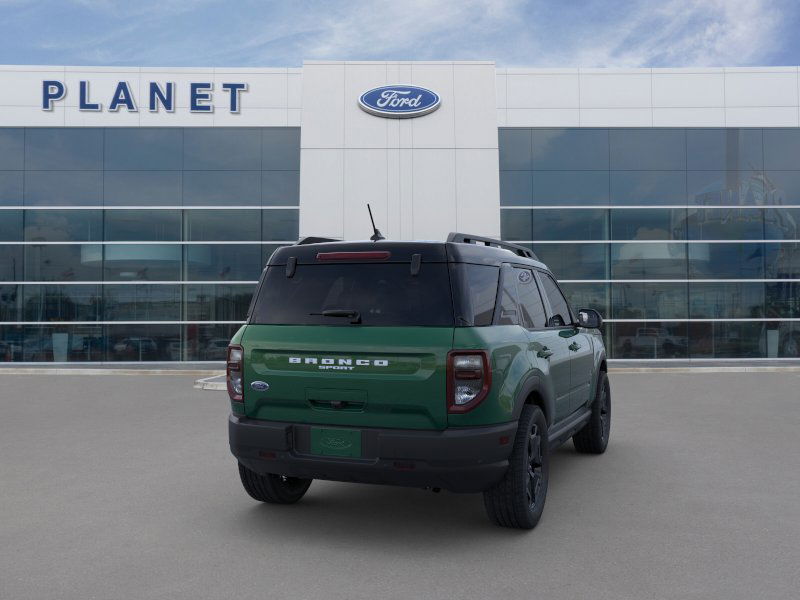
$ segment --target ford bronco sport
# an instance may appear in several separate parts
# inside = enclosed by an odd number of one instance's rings
[[[229,420],[229,438],[245,490],[256,500],[281,504],[297,502],[314,479],[403,485],[460,492],[482,492],[488,516],[499,526],[530,529],[536,525],[543,510],[548,484],[549,454],[571,437],[577,452],[599,454],[606,450],[610,428],[610,393],[599,313],[590,309],[573,312],[548,268],[527,248],[476,236],[451,233],[446,242],[346,242],[309,238],[274,252],[261,276],[245,325],[235,334],[228,349],[227,378],[232,410]]]

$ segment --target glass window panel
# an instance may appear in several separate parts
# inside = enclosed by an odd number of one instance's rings
[[[29,241],[98,241],[102,239],[102,211],[98,210],[27,210],[25,215],[24,240]]]
[[[613,279],[683,279],[687,278],[686,249],[686,244],[668,243],[655,243],[616,243],[611,245],[611,273]]]
[[[79,205],[98,206],[102,204],[103,171],[25,171],[24,204],[29,205]]]
[[[528,171],[501,171],[499,175],[500,193],[500,202],[501,206],[514,206],[516,205],[529,206],[533,204],[532,172]]]
[[[16,170],[24,168],[24,128],[8,128],[2,127],[0,130],[0,170]]]
[[[609,171],[535,171],[533,175],[533,197],[535,205],[609,205]]]
[[[766,258],[766,278],[773,279],[800,279],[800,244],[796,243],[768,243],[763,245]]]
[[[789,239],[793,240],[800,239],[800,209],[778,208],[768,208],[762,210],[764,222],[764,239]]]
[[[561,283],[561,288],[570,304],[578,310],[589,308],[596,310],[605,318],[610,317],[608,296],[609,290],[609,284],[605,283]]]
[[[144,206],[153,205],[180,206],[182,202],[182,171],[104,171],[104,205],[109,206]]]
[[[179,128],[160,127],[124,128],[109,127],[105,129],[105,139],[104,143],[105,155],[105,168],[111,170],[178,170],[182,168],[183,129]]]
[[[550,209],[532,211],[532,235],[531,240],[538,241],[579,240],[601,240],[608,239],[608,209],[549,210]]]
[[[20,286],[23,290],[23,316],[25,321],[38,321],[42,322],[63,321],[94,321],[101,320],[102,310],[100,285],[28,285]]]
[[[800,129],[796,128],[787,129],[771,128],[765,128],[763,131],[764,165],[766,169],[777,169],[800,170]]]
[[[97,244],[41,245],[24,245],[25,265],[25,279],[31,281],[102,281],[102,246]]]
[[[203,128],[184,128],[184,152],[183,168],[189,170],[261,170],[261,131],[256,128],[215,128],[205,127]]]
[[[259,244],[205,245],[200,244],[185,246],[186,260],[186,280],[199,280],[214,281],[218,280],[253,281],[258,279],[263,268],[261,250]]]
[[[686,322],[669,322],[649,321],[633,323],[613,323],[611,335],[612,347],[612,356],[616,359],[671,359],[688,357],[688,328]]]
[[[533,170],[607,170],[609,166],[609,132],[605,129],[579,129],[535,129],[533,133]]]
[[[0,241],[21,241],[23,236],[23,211],[19,210],[0,210]]]
[[[690,170],[761,170],[763,166],[762,145],[762,133],[760,129],[738,129],[734,128],[704,129],[691,129],[686,130],[687,162],[686,168]]]
[[[788,204],[795,205],[800,204],[800,171],[766,171],[764,185],[766,189],[764,204]]]
[[[105,215],[105,226],[104,233],[106,241],[177,241],[181,239],[181,210],[106,210]]]
[[[0,326],[0,362],[22,361],[23,355],[24,328],[20,326]]]
[[[612,308],[611,317],[617,319],[684,319],[688,317],[687,302],[687,283],[637,282],[629,283],[614,283],[611,288],[612,302]]]
[[[183,171],[183,204],[187,206],[203,205],[224,206],[232,206],[248,205],[259,206],[261,202],[261,171]]]
[[[262,174],[262,205],[267,206],[295,206],[299,204],[299,184],[300,176],[299,171],[264,171]]]
[[[501,235],[503,240],[523,241],[532,239],[532,211],[528,210],[515,210],[501,210],[500,216],[501,218]]]
[[[617,240],[673,240],[686,238],[686,209],[616,209],[611,211],[611,238]]]
[[[531,159],[532,145],[532,133],[531,129],[512,129],[500,128],[498,134],[499,159],[500,170],[530,170],[532,167]]]
[[[573,322],[570,308],[565,298],[552,277],[545,273],[539,273],[543,288],[543,292],[546,296],[550,305],[550,326],[561,326],[570,324]]]
[[[690,204],[707,205],[759,205],[776,203],[780,198],[780,194],[772,183],[765,180],[763,172],[759,171],[688,171],[687,176],[688,199]]]
[[[579,244],[533,244],[532,248],[537,256],[559,279],[608,279],[609,275],[608,258],[609,249],[607,244]]]
[[[665,205],[684,204],[686,200],[686,173],[682,171],[611,171],[611,203],[617,205]]]
[[[797,322],[779,323],[777,327],[773,324],[768,324],[766,332],[767,351],[769,357],[791,358],[800,358],[800,323]]]
[[[697,322],[689,324],[690,346],[690,357],[695,358],[762,358],[766,356],[766,324],[762,322]]]
[[[775,282],[765,284],[766,316],[770,318],[784,317],[789,318],[800,318],[800,282]]]
[[[742,318],[760,318],[764,316],[765,291],[763,283],[732,283],[728,282],[714,283],[703,283],[689,282],[689,316],[694,319],[703,318],[727,319]]]
[[[739,279],[750,278],[759,279],[764,278],[764,257],[765,251],[764,244],[758,243],[696,243],[688,245],[689,277],[699,279]]]
[[[521,324],[527,328],[542,328],[546,326],[546,315],[542,297],[535,278],[531,270],[527,269],[515,268],[518,299],[519,308],[521,312]],[[494,301],[492,300],[488,313],[490,313],[488,317],[489,323],[491,320],[491,314],[493,307]]]
[[[24,247],[20,245],[0,245],[0,281],[16,281],[23,280],[23,253]]]
[[[694,240],[744,240],[763,239],[764,233],[763,211],[758,208],[751,208],[695,209],[688,209],[688,238]]]
[[[104,342],[102,327],[95,325],[70,325],[64,324],[55,326],[50,325],[32,326],[24,326],[24,332],[22,360],[30,362],[98,362],[104,360],[104,354],[103,350]]]
[[[612,170],[686,170],[686,144],[685,131],[681,129],[648,129],[611,129],[609,141],[610,147],[610,164]]]
[[[179,281],[181,269],[181,246],[176,244],[144,244],[140,245],[130,244],[115,244],[104,246],[104,279],[111,281],[130,280]]]
[[[184,238],[189,241],[261,241],[261,211],[257,209],[227,211],[223,210],[185,210],[185,221]]]
[[[227,348],[229,341],[241,325],[225,324],[193,324],[185,326],[184,335],[186,350],[185,360],[194,361],[225,361],[227,356]]]
[[[0,206],[22,206],[24,202],[23,185],[24,175],[24,171],[0,171]]]
[[[0,285],[0,321],[16,321],[21,320],[23,297],[23,286],[7,285]],[[2,346],[3,339],[0,335],[0,362],[4,361],[4,357],[9,348]]]
[[[76,127],[74,128],[26,128],[25,133],[25,170],[103,170],[103,129],[99,128]]]
[[[262,240],[267,241],[277,240],[278,241],[294,241],[298,239],[299,235],[299,211],[295,209],[274,209],[262,211]]]
[[[521,321],[521,317],[518,307],[518,303],[516,281],[517,276],[514,269],[501,269],[499,296],[499,313],[496,319],[497,325],[518,325]]]
[[[255,288],[254,284],[236,285],[223,285],[201,284],[199,285],[186,285],[185,320],[196,321],[245,321],[247,312]]]
[[[171,361],[180,360],[181,336],[181,325],[145,325],[137,324],[135,325],[112,325],[106,327],[106,361]]]
[[[164,320],[169,321],[181,320],[181,285],[161,285],[135,284],[137,285],[103,285],[104,315],[104,320],[113,321],[141,320],[148,321]]]
[[[261,169],[266,170],[289,170],[300,171],[300,128],[286,128],[265,128],[261,129],[262,143],[262,158]]]

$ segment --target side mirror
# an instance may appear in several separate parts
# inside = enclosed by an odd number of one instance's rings
[[[585,328],[593,329],[600,328],[602,324],[602,318],[599,312],[593,309],[580,309],[578,312],[578,325]]]

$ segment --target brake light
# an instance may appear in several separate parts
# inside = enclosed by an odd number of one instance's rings
[[[361,251],[359,252],[321,252],[316,255],[316,259],[322,261],[360,260],[388,260],[392,254],[388,251]]]
[[[239,402],[243,402],[243,348],[238,345],[229,345],[228,349],[226,370],[227,390],[231,401]]]
[[[463,413],[471,410],[481,402],[488,394],[491,384],[491,373],[488,352],[484,350],[458,350],[449,352],[447,362],[447,397],[448,413]]]

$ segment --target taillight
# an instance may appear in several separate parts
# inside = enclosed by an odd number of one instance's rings
[[[231,401],[239,402],[243,402],[243,347],[236,345],[230,345],[228,348],[226,372],[227,388]]]
[[[458,350],[449,352],[447,366],[447,397],[448,411],[452,413],[462,413],[471,410],[481,402],[488,394],[491,384],[491,372],[488,354],[486,350]]]

